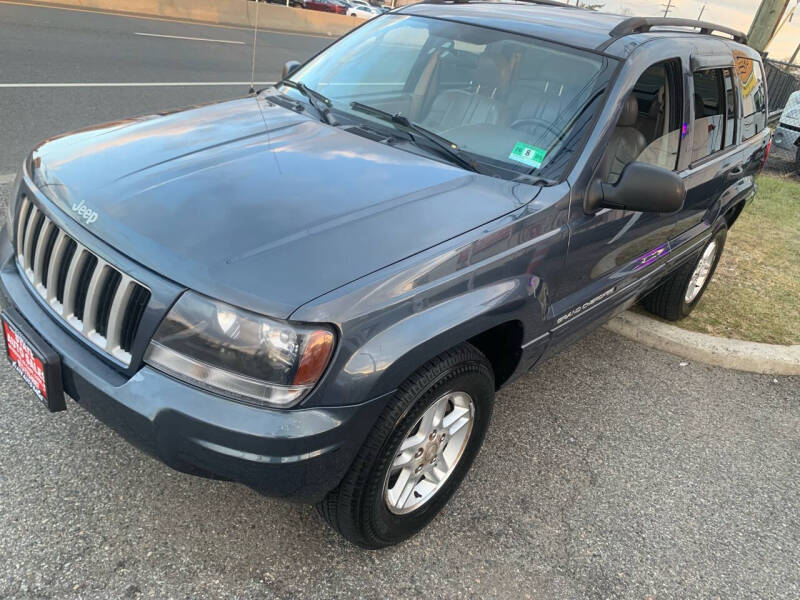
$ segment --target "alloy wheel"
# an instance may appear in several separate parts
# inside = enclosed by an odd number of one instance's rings
[[[465,450],[472,431],[475,413],[474,401],[466,392],[449,392],[433,402],[406,434],[392,460],[384,484],[384,499],[389,510],[395,514],[407,514],[419,508],[433,498],[454,471]]]

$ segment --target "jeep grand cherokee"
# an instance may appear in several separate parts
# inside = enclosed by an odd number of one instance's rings
[[[767,100],[761,60],[737,31],[694,21],[620,17],[549,3],[419,3],[370,20],[305,63],[287,62],[281,82],[246,98],[93,127],[46,141],[30,153],[16,182],[0,244],[4,329],[10,361],[51,411],[65,408],[65,394],[149,452],[184,471],[240,481],[269,494],[317,504],[325,519],[349,539],[365,547],[389,546],[417,532],[437,514],[461,483],[487,432],[496,391],[602,322],[640,300],[656,315],[679,320],[698,303],[723,250],[726,233],[755,191],[755,179],[768,153]]]

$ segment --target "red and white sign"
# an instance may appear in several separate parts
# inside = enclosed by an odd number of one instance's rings
[[[41,399],[46,400],[47,398],[44,369],[42,362],[33,352],[26,342],[9,324],[4,321],[3,324],[6,341],[8,355],[20,373],[27,381]]]

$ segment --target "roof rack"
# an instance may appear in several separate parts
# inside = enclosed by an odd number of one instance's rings
[[[747,44],[747,35],[740,31],[708,22],[689,19],[664,17],[631,17],[617,24],[609,33],[612,38],[611,43],[617,39],[631,34],[648,32],[654,27],[688,27],[700,29],[699,34],[710,34],[718,32],[732,36],[734,41],[743,44]]]
[[[518,3],[534,4],[566,8],[578,8],[574,5],[571,5],[567,2],[556,0],[508,0],[505,2],[502,0],[422,0],[422,3],[429,4],[467,4],[475,2],[479,3],[479,2],[513,3],[520,2]]]

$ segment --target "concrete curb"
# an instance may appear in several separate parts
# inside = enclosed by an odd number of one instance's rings
[[[784,346],[744,341],[719,337],[701,333],[688,331],[635,313],[625,312],[605,325],[611,331],[649,347],[668,352],[688,359],[726,368],[758,373],[781,375],[800,375],[800,345]]]

